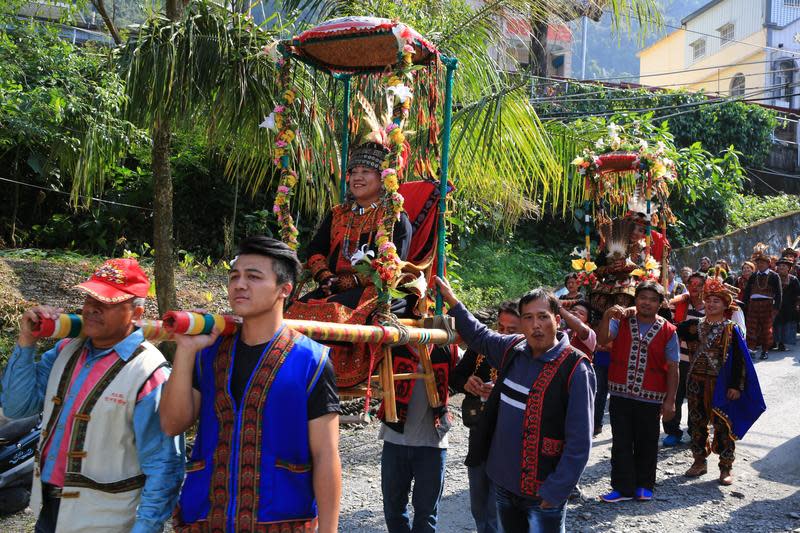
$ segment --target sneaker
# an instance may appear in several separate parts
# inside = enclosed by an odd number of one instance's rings
[[[767,360],[768,358],[768,354],[766,351],[762,351],[760,356],[759,359],[762,360]]]
[[[663,440],[663,447],[671,447],[678,446],[681,442],[681,437],[676,435],[667,435]]]
[[[603,501],[607,503],[613,503],[632,500],[633,498],[629,496],[623,496],[619,491],[613,490],[605,495],[601,495],[600,498]]]
[[[645,488],[637,488],[635,494],[635,499],[638,501],[649,501],[653,499],[653,491]]]

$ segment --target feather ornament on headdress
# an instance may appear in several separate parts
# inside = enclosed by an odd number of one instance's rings
[[[367,99],[360,90],[356,95],[356,99],[362,109],[363,113],[362,122],[364,131],[360,132],[361,142],[372,142],[381,144],[385,146],[388,145],[388,137],[386,131],[386,126],[392,121],[389,112],[384,111],[383,115],[379,118],[373,105]]]
[[[599,228],[599,232],[605,244],[606,253],[609,260],[613,261],[627,258],[629,241],[632,227],[627,219],[617,218],[612,221],[601,224]]]
[[[751,261],[764,260],[769,261],[770,259],[768,251],[768,247],[765,243],[759,242],[753,248],[753,253],[751,257]]]
[[[722,268],[717,266],[709,270],[707,279],[704,285],[703,291],[704,296],[716,296],[726,301],[728,306],[731,306],[738,296],[740,291],[737,287],[723,282],[728,273]]]

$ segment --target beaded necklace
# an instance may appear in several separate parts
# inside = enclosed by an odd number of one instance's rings
[[[366,207],[362,207],[356,203],[351,207],[351,211],[349,215],[341,249],[341,254],[344,259],[349,262],[351,261],[358,248],[362,228],[374,219],[377,212],[378,203],[372,203]],[[353,228],[354,222],[356,218],[360,218],[361,220],[355,240],[353,248],[351,250],[351,233]],[[372,242],[373,231],[371,229],[368,243]],[[369,215],[361,219],[361,218],[364,214]]]

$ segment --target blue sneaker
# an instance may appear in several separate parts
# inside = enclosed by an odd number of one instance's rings
[[[645,488],[637,488],[635,492],[635,499],[638,501],[648,501],[652,500],[653,496],[653,491]]]
[[[612,491],[604,495],[600,496],[601,500],[608,503],[613,503],[632,500],[633,498],[628,496],[624,496],[616,490],[612,490]]]
[[[667,447],[671,447],[678,446],[681,442],[681,438],[680,436],[672,435],[667,435],[663,440],[663,446]]]

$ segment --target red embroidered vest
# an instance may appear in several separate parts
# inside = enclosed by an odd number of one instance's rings
[[[640,338],[638,322],[634,316],[620,322],[618,333],[612,345],[608,378],[609,384],[609,393],[649,401],[664,401],[667,389],[667,364],[665,353],[667,342],[676,331],[676,327],[657,315],[656,320],[644,336]]]
[[[523,426],[523,433],[520,488],[522,493],[533,498],[538,497],[539,487],[556,468],[562,455],[565,437],[565,425],[569,395],[569,383],[574,372],[581,360],[589,358],[569,345],[556,359],[545,364],[539,375],[531,387],[527,401]]]

